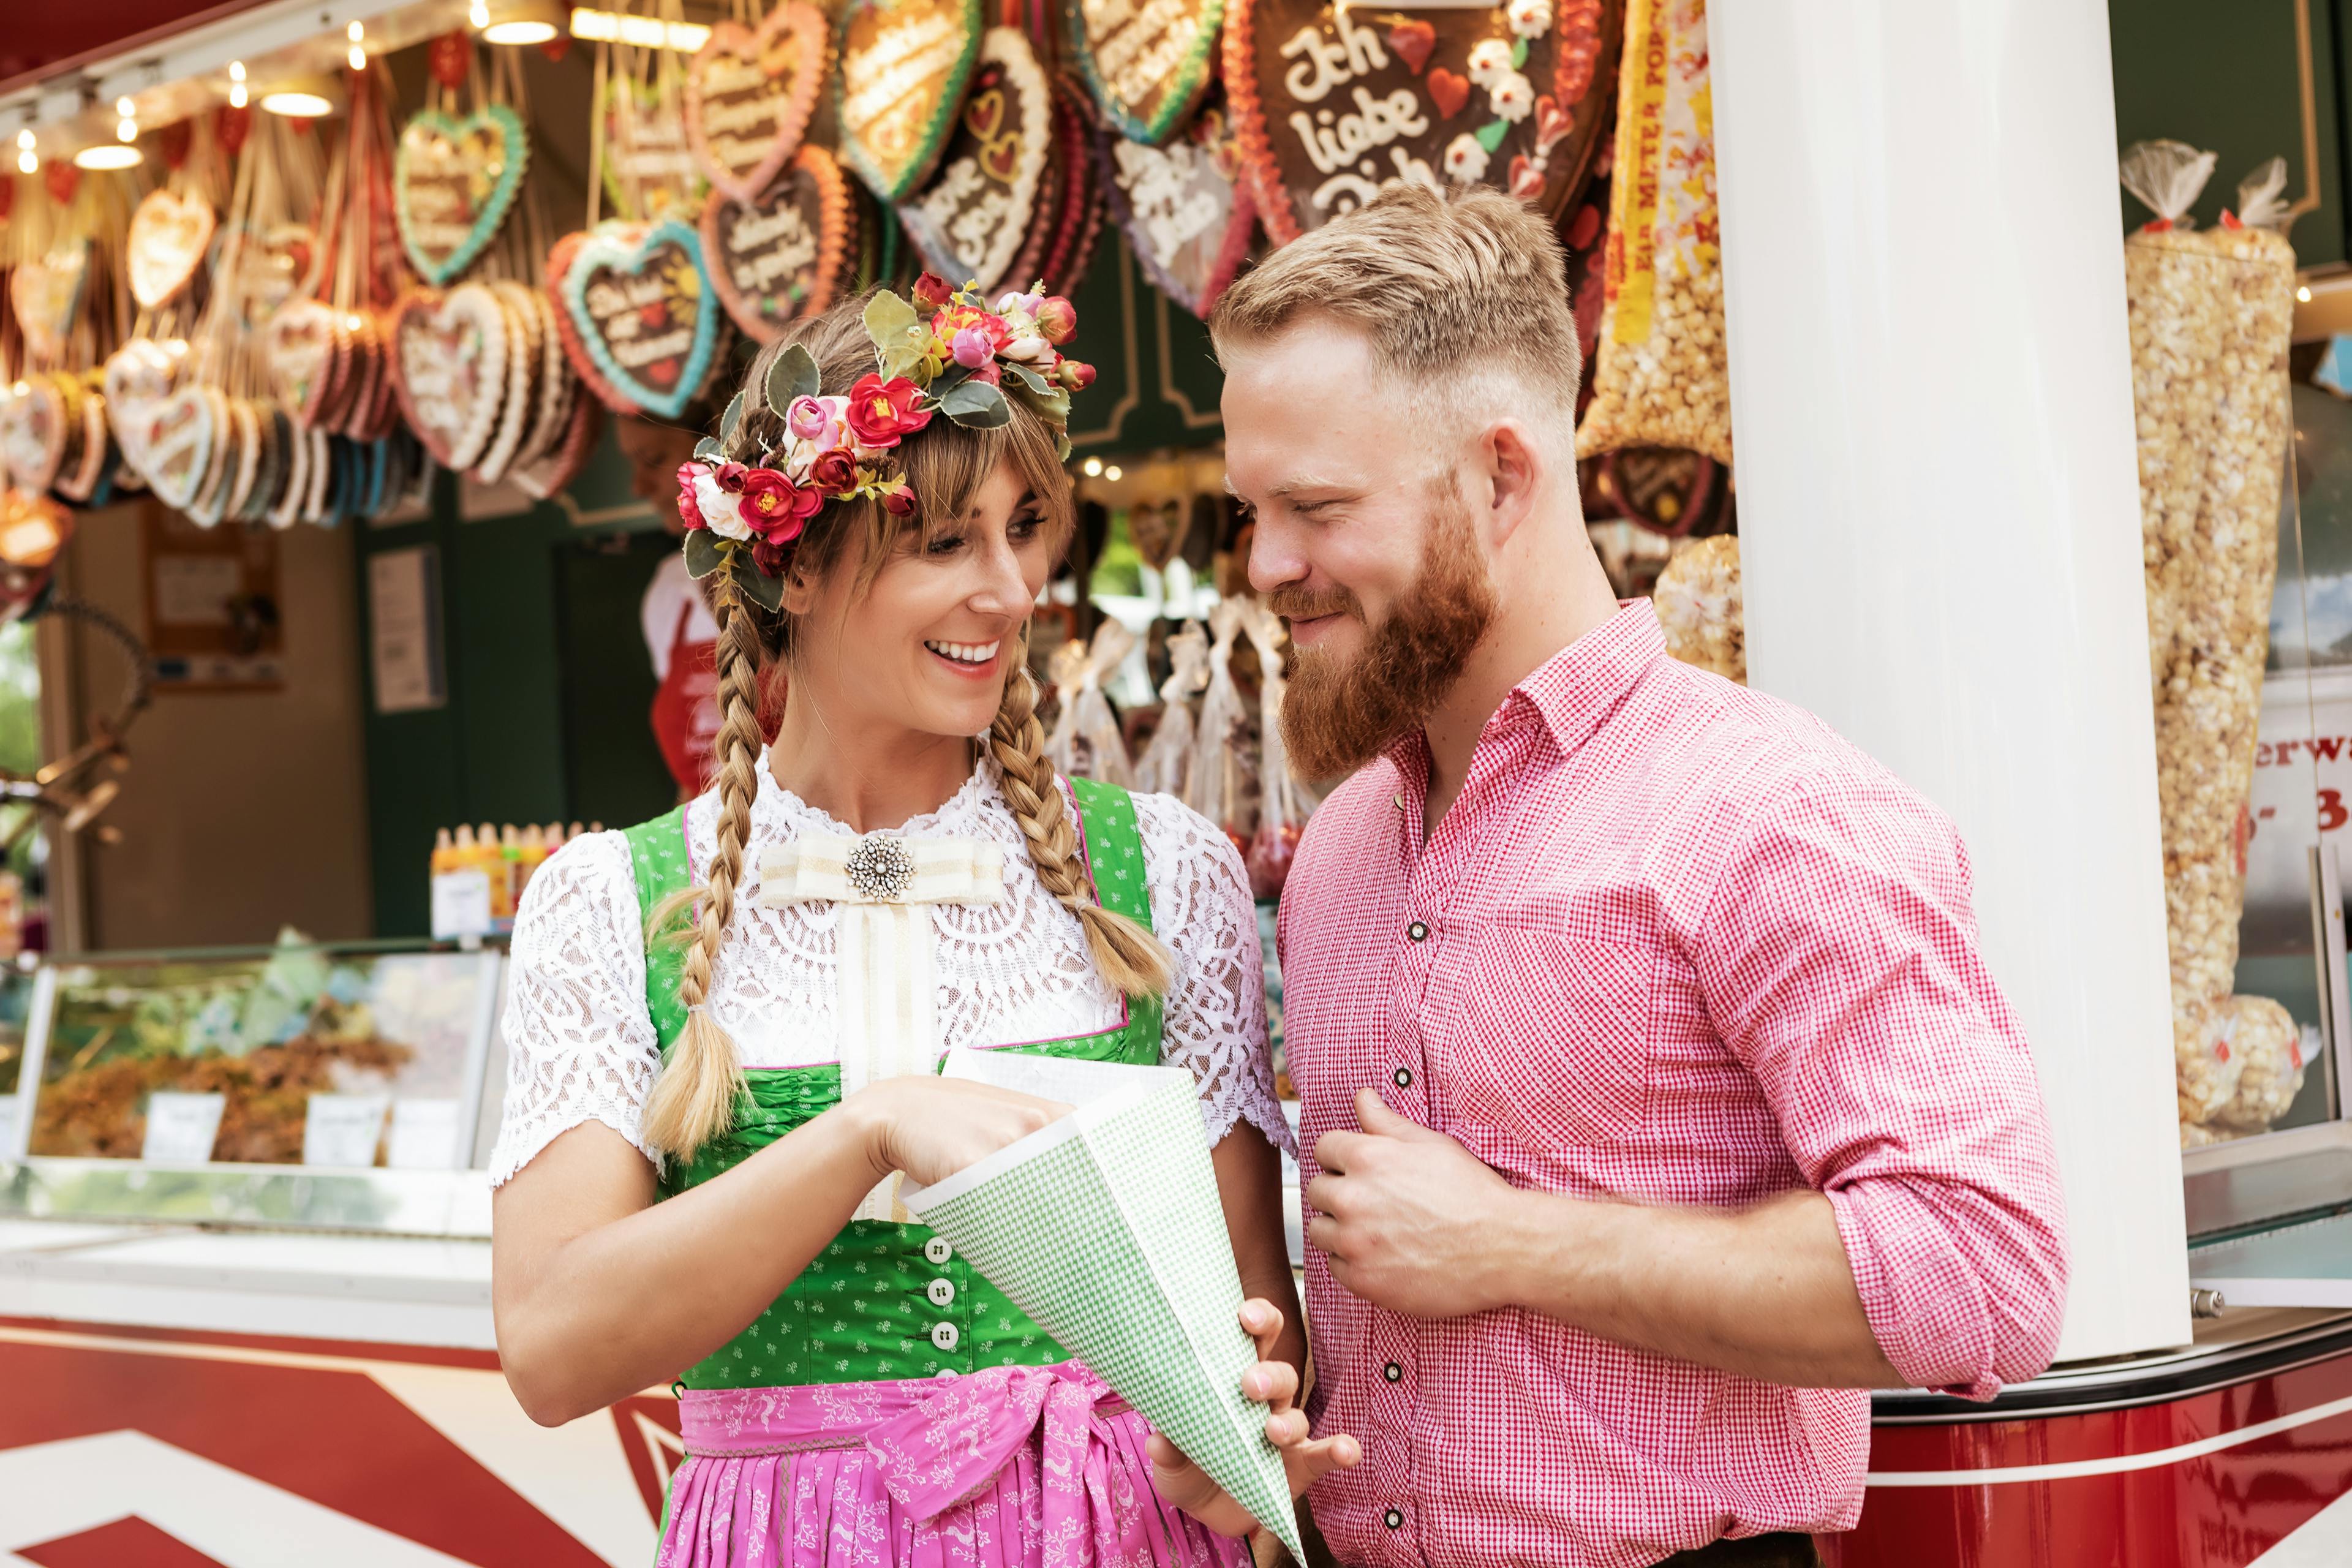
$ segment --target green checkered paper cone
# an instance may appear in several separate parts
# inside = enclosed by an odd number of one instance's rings
[[[1192,1076],[1181,1069],[1121,1068],[1122,1086],[1085,1101],[1070,1115],[934,1185],[901,1194],[909,1214],[939,1232],[1000,1290],[1170,1439],[1304,1561],[1283,1458],[1265,1436],[1265,1407],[1243,1396],[1240,1380],[1257,1354],[1236,1320],[1244,1297],[1217,1191]],[[1097,1068],[1070,1061],[1056,1068]]]

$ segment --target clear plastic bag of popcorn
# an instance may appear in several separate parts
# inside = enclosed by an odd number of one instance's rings
[[[1738,536],[1726,534],[1681,542],[1653,588],[1652,598],[1669,653],[1675,658],[1745,685],[1744,618]]]
[[[1215,605],[1208,618],[1213,642],[1209,656],[1208,682],[1197,714],[1195,749],[1184,788],[1184,803],[1223,829],[1240,853],[1248,854],[1255,777],[1248,754],[1249,715],[1231,669],[1233,652],[1242,632],[1244,598],[1229,595]]]
[[[1686,447],[1728,466],[1733,458],[1705,0],[1631,0],[1627,4],[1604,275],[1606,299],[1591,378],[1593,396],[1577,433],[1579,458],[1631,447]]]
[[[1244,856],[1254,898],[1263,900],[1279,900],[1301,835],[1307,809],[1290,774],[1281,732],[1281,713],[1286,689],[1282,650],[1288,634],[1280,617],[1265,602],[1254,599],[1245,602],[1242,625],[1257,654],[1260,668],[1260,803],[1257,824]]]
[[[1132,784],[1132,771],[1118,721],[1102,686],[1136,646],[1135,636],[1116,619],[1105,618],[1089,646],[1070,642],[1055,649],[1049,661],[1049,674],[1059,690],[1062,707],[1047,744],[1047,756],[1064,775],[1126,785]]]
[[[2289,1110],[2305,1083],[2306,1067],[2320,1047],[2317,1029],[2297,1025],[2284,1007],[2268,997],[2232,994],[2204,1001],[2177,1000],[2175,1009],[2176,1068],[2183,1149],[2193,1148],[2266,1131]]]
[[[2187,216],[2213,158],[2178,142],[2149,142],[2127,150],[2120,168],[2126,186],[2158,215],[2125,246],[2172,982],[2177,996],[2197,1002],[2228,996],[2233,984],[2243,892],[2243,815],[2251,788],[2291,420],[2286,358],[2296,283],[2294,254],[2284,237],[2225,212],[2217,228],[2196,231]],[[2241,187],[2241,203],[2275,220],[2278,172],[2266,166]],[[2183,1113],[2197,1099],[2184,1079]]]
[[[1207,636],[1199,621],[1190,621],[1166,639],[1171,671],[1160,689],[1163,705],[1160,720],[1135,764],[1135,790],[1181,795],[1196,742],[1196,729],[1191,700],[1207,684],[1210,649]]]

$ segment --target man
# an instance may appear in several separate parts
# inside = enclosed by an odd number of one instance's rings
[[[1288,1052],[1308,1144],[1307,1310],[1318,1384],[1302,1414],[1286,1368],[1261,1363],[1245,1377],[1339,1560],[1357,1565],[1812,1563],[1811,1533],[1851,1527],[1861,1506],[1871,1386],[1928,1385],[1979,1399],[2044,1367],[2060,1329],[2066,1264],[2055,1166],[2026,1042],[1979,954],[1965,851],[1945,816],[1806,713],[1671,660],[1647,603],[1617,604],[1582,528],[1571,444],[1580,363],[1559,245],[1539,216],[1499,195],[1400,188],[1278,252],[1226,292],[1215,313],[1231,488],[1257,514],[1250,576],[1289,620],[1299,656],[1283,723],[1295,764],[1310,776],[1358,770],[1308,823],[1280,912]],[[1162,1486],[1213,1525],[1241,1524],[1230,1501],[1162,1443]],[[1252,1302],[1244,1322],[1265,1342],[1274,1309]]]
[[[715,675],[716,623],[687,569],[682,552],[667,552],[646,585],[640,605],[641,628],[657,686],[648,720],[682,800],[699,793],[709,783],[713,742],[720,724]],[[681,537],[686,530],[677,511],[677,468],[692,456],[702,420],[684,428],[626,416],[615,422],[616,442],[631,468],[631,492],[652,507],[671,536]]]

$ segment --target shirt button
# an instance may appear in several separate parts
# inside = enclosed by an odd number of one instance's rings
[[[923,1255],[928,1262],[935,1266],[945,1265],[953,1256],[951,1245],[942,1237],[933,1236],[923,1244]]]
[[[1413,1075],[1408,1068],[1397,1067],[1391,1075],[1394,1085],[1401,1089],[1410,1088],[1413,1081]]]
[[[931,1346],[933,1350],[950,1351],[956,1348],[956,1342],[963,1338],[963,1331],[952,1323],[932,1323],[931,1328]]]
[[[1402,1375],[1402,1370],[1400,1364],[1391,1361],[1385,1364],[1382,1370],[1384,1378],[1391,1384],[1400,1382]]]
[[[942,1309],[949,1307],[954,1301],[956,1291],[952,1282],[945,1279],[935,1279],[929,1283],[926,1289],[927,1298],[933,1306]]]
[[[1407,933],[1411,941],[1417,942],[1424,941],[1429,933],[1429,927],[1422,921],[1414,921],[1407,927]]]
[[[1400,1530],[1403,1522],[1403,1516],[1399,1509],[1391,1507],[1385,1510],[1383,1517],[1384,1522],[1391,1531]]]

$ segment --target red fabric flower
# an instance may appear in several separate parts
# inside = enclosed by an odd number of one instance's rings
[[[740,481],[740,512],[746,522],[756,531],[765,532],[778,520],[791,515],[794,488],[784,475],[771,469],[746,470]]]
[[[973,382],[992,385],[1001,385],[1003,373],[999,363],[992,359],[971,372],[968,379]]]
[[[916,508],[916,499],[911,488],[902,480],[892,480],[879,489],[879,498],[887,511],[892,515],[901,517],[911,515]]]
[[[1011,341],[1011,330],[1001,316],[970,306],[964,306],[943,311],[934,319],[933,331],[941,342],[951,342],[957,332],[967,328],[978,330],[988,339],[992,353],[1001,353]]]
[[[913,302],[919,310],[933,312],[945,309],[951,301],[954,289],[947,280],[926,269],[919,277],[913,287]]]
[[[1091,386],[1096,380],[1097,373],[1094,365],[1073,360],[1066,360],[1056,368],[1063,373],[1071,390],[1083,391]]]
[[[1074,306],[1066,297],[1048,296],[1038,307],[1034,314],[1040,331],[1050,344],[1059,345],[1069,341],[1076,331],[1076,317]]]
[[[751,471],[741,464],[730,461],[719,464],[713,470],[714,482],[720,490],[732,494],[743,493],[747,477]]]
[[[882,449],[897,446],[903,436],[919,431],[929,424],[932,413],[917,407],[922,390],[908,378],[897,377],[886,382],[877,374],[868,374],[854,384],[849,394],[845,417],[856,444]]]
[[[677,510],[682,521],[689,531],[707,528],[695,493],[695,484],[702,470],[702,464],[688,462],[678,467],[676,477],[678,487]]]
[[[856,479],[856,465],[852,453],[836,447],[822,454],[812,463],[807,481],[810,488],[832,495],[838,495],[854,487]]]
[[[771,543],[763,538],[752,541],[751,554],[754,565],[764,574],[772,578],[782,576],[789,559],[789,551],[783,546]]]

